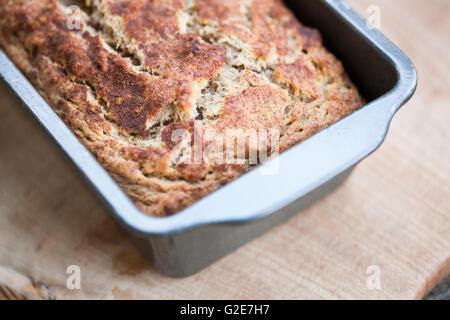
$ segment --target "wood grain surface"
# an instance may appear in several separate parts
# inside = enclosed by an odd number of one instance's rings
[[[378,151],[360,164],[342,188],[296,217],[248,244],[196,275],[185,279],[169,279],[158,274],[137,252],[126,236],[111,218],[88,187],[53,143],[4,86],[0,84],[0,297],[33,299],[96,298],[134,299],[155,298],[166,299],[229,298],[234,299],[265,298],[396,299],[422,298],[441,279],[450,272],[450,100],[450,37],[450,0],[350,0],[351,4],[364,14],[369,4],[381,7],[381,30],[412,58],[419,72],[419,86],[415,97],[396,115],[385,143]],[[66,286],[68,265],[80,265],[82,275],[81,290],[69,290]],[[381,289],[370,290],[367,285],[367,268],[373,265],[379,267]]]

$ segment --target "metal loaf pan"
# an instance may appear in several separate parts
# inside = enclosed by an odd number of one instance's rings
[[[58,117],[7,57],[0,50],[0,74],[102,197],[114,216],[129,232],[142,252],[152,260],[156,268],[166,275],[176,277],[188,276],[202,269],[245,243],[292,216],[329,193],[341,184],[356,164],[375,150],[383,142],[393,115],[414,93],[417,82],[417,73],[409,59],[377,30],[369,28],[365,20],[352,10],[346,2],[338,0],[294,0],[286,2],[305,25],[317,28],[321,31],[326,45],[344,64],[346,69],[369,103],[364,107],[277,157],[279,171],[274,175],[264,175],[261,171],[274,162],[268,163],[252,171],[175,215],[165,218],[150,217],[140,212],[101,166]]]

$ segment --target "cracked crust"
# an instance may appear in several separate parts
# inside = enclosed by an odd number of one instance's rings
[[[224,164],[221,136],[227,129],[253,129],[259,132],[275,128],[279,133],[277,146],[281,152],[307,138],[362,106],[364,102],[346,75],[341,63],[323,47],[319,33],[300,24],[292,13],[279,0],[87,0],[83,3],[78,2],[82,11],[74,17],[66,1],[48,0],[0,0],[0,45],[31,81],[57,113],[97,158],[141,210],[153,216],[165,216],[175,213],[248,171],[255,165],[249,161],[249,150],[234,164]],[[201,163],[187,164],[185,160],[193,154],[192,140],[204,135],[201,146],[209,151],[202,154]],[[79,21],[81,29],[69,30],[68,21]],[[173,139],[179,128],[185,133]]]

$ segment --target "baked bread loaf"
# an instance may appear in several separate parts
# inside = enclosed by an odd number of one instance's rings
[[[79,9],[70,1],[44,0],[0,0],[0,46],[23,72],[52,107],[143,212],[156,216],[165,216],[175,213],[248,171],[269,156],[285,150],[316,133],[362,106],[364,101],[345,73],[342,64],[324,48],[318,31],[303,26],[280,0],[89,0],[75,2]]]

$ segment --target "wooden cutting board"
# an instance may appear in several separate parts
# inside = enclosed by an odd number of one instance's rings
[[[420,77],[417,95],[395,117],[386,141],[378,151],[360,164],[342,188],[321,202],[194,276],[186,279],[171,279],[161,276],[139,255],[125,235],[103,208],[88,187],[45,134],[4,86],[0,85],[0,295],[12,298],[156,298],[164,299],[183,298],[368,298],[421,298],[442,278],[450,272],[450,127],[447,123],[450,119],[450,47],[448,34],[450,30],[450,2],[445,0],[351,0],[351,4],[364,14],[369,4],[381,7],[381,29],[411,57],[417,67]],[[79,265],[81,272],[81,290],[69,290],[66,286],[68,265]]]

